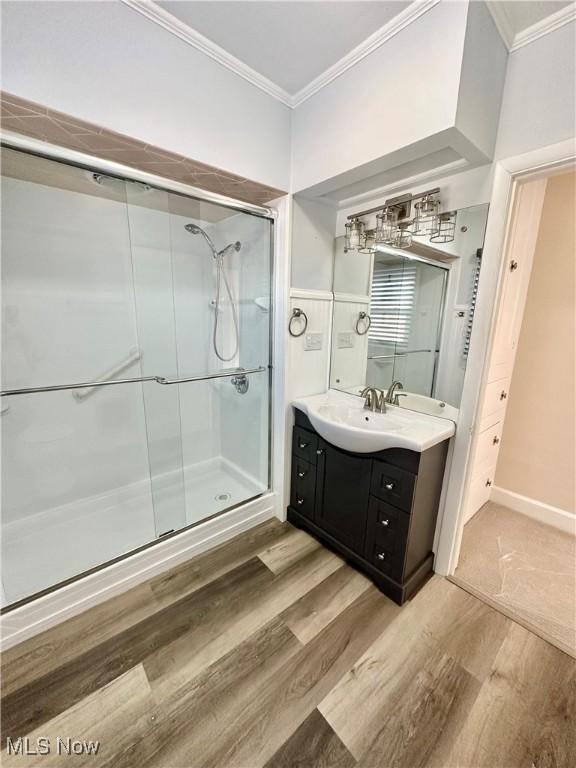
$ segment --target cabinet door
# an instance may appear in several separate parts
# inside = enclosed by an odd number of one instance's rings
[[[321,528],[359,555],[363,555],[364,551],[372,461],[369,458],[347,454],[319,439],[318,450],[316,506],[315,522]]]

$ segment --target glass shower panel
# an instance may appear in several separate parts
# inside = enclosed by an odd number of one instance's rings
[[[141,369],[144,376],[176,377],[178,373],[170,219],[168,209],[168,193],[142,184],[126,181],[126,192],[131,243],[135,306]],[[155,381],[142,384],[145,411],[151,485],[154,503],[157,536],[185,527],[186,517],[182,452],[180,401],[178,386],[159,386]]]
[[[192,525],[265,492],[269,488],[270,418],[271,220],[13,150],[2,150],[2,276],[3,326],[2,391],[36,387],[42,391],[2,397],[2,605],[11,604],[126,554],[167,533]],[[116,383],[46,392],[47,387],[105,381]],[[168,381],[140,381],[149,376]],[[178,381],[198,376],[200,381]]]
[[[131,246],[128,227],[125,185],[121,181],[99,177],[91,172],[9,150],[2,150],[2,281],[3,323],[2,390],[48,386],[115,378],[138,377],[142,371],[135,318]],[[140,383],[96,388],[43,392],[2,398],[2,576],[6,603],[15,601],[145,544],[156,536],[149,476],[145,413]]]
[[[180,402],[182,445],[188,525],[262,493],[268,488],[270,323],[271,309],[271,221],[259,217],[171,194],[170,201],[178,375],[184,377],[220,371],[265,369],[259,373],[178,385]]]

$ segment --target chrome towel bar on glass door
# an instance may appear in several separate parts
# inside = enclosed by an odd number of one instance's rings
[[[158,376],[151,376],[113,380],[97,381],[69,384],[6,390],[0,392],[0,397],[47,392],[78,389],[92,387],[99,387],[124,384],[129,384],[145,382],[154,382],[164,385],[168,385],[207,380],[232,377],[240,375],[246,375],[267,371],[266,367],[261,366],[253,369],[237,368],[196,376],[169,379],[169,378]]]

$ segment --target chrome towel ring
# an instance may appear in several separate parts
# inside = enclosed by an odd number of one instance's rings
[[[355,330],[357,334],[362,336],[367,334],[369,329],[371,325],[371,318],[369,314],[364,311],[360,311],[355,325]],[[360,323],[364,320],[364,325],[363,330],[360,330]]]
[[[307,328],[308,324],[308,320],[307,316],[305,312],[299,308],[294,307],[292,313],[288,327],[289,332],[292,337],[298,337],[302,336],[305,332]],[[293,332],[293,323],[294,319],[299,319],[304,318],[304,324],[302,329],[298,332]]]

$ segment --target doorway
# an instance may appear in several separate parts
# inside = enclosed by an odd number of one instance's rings
[[[470,461],[468,492],[463,503],[465,523],[459,561],[453,577],[455,582],[563,650],[576,657],[576,514],[574,469],[576,465],[575,432],[575,359],[576,177],[572,166],[547,177],[525,182],[517,192],[505,255],[507,271],[502,287],[495,330]]]

